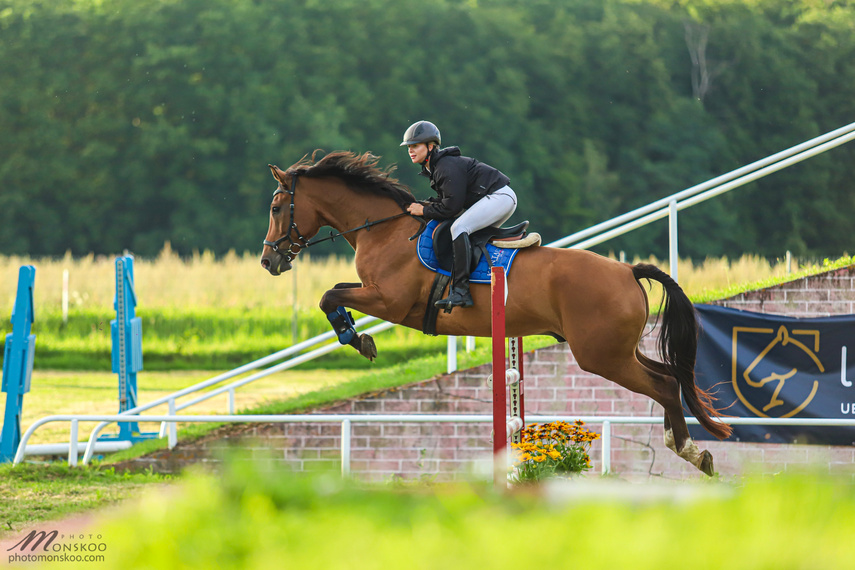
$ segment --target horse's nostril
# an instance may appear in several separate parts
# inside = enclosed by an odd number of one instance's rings
[[[267,259],[262,259],[261,262],[262,267],[265,269],[269,269],[270,265],[270,261]]]

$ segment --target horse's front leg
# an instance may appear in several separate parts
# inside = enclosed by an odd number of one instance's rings
[[[367,334],[360,334],[356,332],[353,319],[347,307],[370,315],[379,316],[385,312],[386,305],[378,290],[373,287],[365,287],[358,283],[340,283],[323,295],[320,302],[320,307],[330,322],[338,337],[340,343],[351,345],[362,355],[372,361],[377,357],[377,351],[373,338]]]

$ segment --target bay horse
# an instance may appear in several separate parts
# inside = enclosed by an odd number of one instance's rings
[[[507,279],[506,336],[550,335],[566,341],[581,368],[658,402],[664,409],[665,445],[710,477],[714,472],[712,454],[700,450],[690,437],[681,402],[681,392],[690,411],[707,431],[721,440],[731,435],[731,426],[712,419],[721,417],[713,405],[714,397],[694,384],[694,367],[697,349],[698,323],[693,305],[675,281],[658,267],[646,264],[629,265],[588,251],[537,246],[520,250]],[[408,239],[419,232],[422,221],[406,213],[406,206],[416,200],[412,193],[392,176],[394,168],[380,169],[377,157],[369,153],[335,152],[316,160],[317,151],[311,158],[305,157],[286,170],[269,165],[278,186],[272,198],[268,227],[260,265],[275,277],[290,269],[295,258],[324,225],[333,227],[353,246],[359,283],[339,283],[322,296],[319,306],[340,333],[335,321],[348,308],[421,331],[434,274],[418,261],[415,242]],[[490,286],[472,285],[473,307],[439,313],[436,324],[437,334],[485,337],[491,336]],[[648,297],[641,283],[642,278],[663,284],[665,298],[659,342],[660,362],[644,356],[638,347],[649,316]],[[354,333],[346,341],[371,360],[377,355],[371,336]]]

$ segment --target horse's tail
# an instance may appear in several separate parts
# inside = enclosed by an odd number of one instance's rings
[[[667,274],[657,267],[649,264],[636,264],[631,269],[636,280],[646,279],[655,280],[663,285],[664,306],[661,313],[662,323],[659,341],[659,351],[665,366],[678,381],[688,408],[706,430],[719,439],[724,439],[731,435],[732,429],[730,425],[711,420],[721,416],[713,405],[714,397],[708,392],[698,387],[694,379],[694,369],[697,351],[699,327],[694,307],[680,286]]]

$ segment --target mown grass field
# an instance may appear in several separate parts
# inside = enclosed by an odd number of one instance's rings
[[[39,464],[23,464],[14,468],[7,464],[0,464],[0,541],[48,520],[51,520],[141,496],[146,487],[161,486],[173,481],[172,477],[149,473],[117,473],[113,470],[76,469],[60,464],[47,465]],[[6,558],[0,558],[0,566],[6,562]],[[5,549],[0,549],[0,557],[5,553]]]

